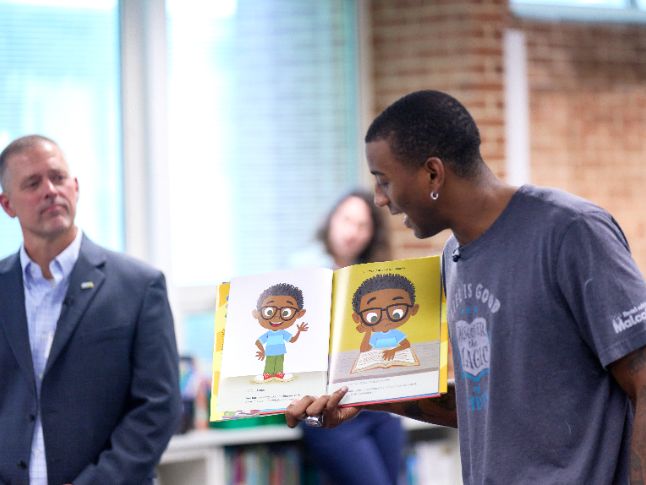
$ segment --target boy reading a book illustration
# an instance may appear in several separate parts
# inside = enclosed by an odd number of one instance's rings
[[[296,321],[304,315],[306,311],[303,307],[303,295],[301,290],[296,286],[286,283],[279,283],[268,288],[262,292],[258,299],[256,307],[252,312],[253,317],[258,320],[259,324],[268,330],[256,340],[255,344],[258,348],[256,355],[259,360],[265,360],[265,364],[263,374],[255,377],[255,382],[278,381],[285,382],[294,379],[293,374],[284,373],[283,367],[286,350],[285,342],[295,343],[302,332],[308,331],[308,324],[303,322],[297,325],[297,333],[293,335],[285,329],[292,326]]]
[[[418,312],[420,306],[415,303],[415,289],[413,283],[406,277],[396,274],[380,274],[366,280],[358,287],[353,296],[352,304],[353,310],[352,318],[357,324],[357,331],[364,334],[360,347],[360,354],[351,372],[356,372],[377,367],[389,367],[395,365],[419,365],[419,360],[410,347],[410,343],[403,332],[399,328]]]

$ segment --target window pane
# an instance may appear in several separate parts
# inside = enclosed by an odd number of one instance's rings
[[[79,179],[81,197],[77,222],[93,240],[118,250],[123,248],[123,217],[120,142],[118,5],[116,0],[73,1],[69,0],[12,1],[0,0],[0,119],[0,150],[12,139],[26,134],[39,133],[54,139],[61,145],[74,173]],[[21,241],[20,229],[16,221],[0,214],[0,257],[16,251]]]
[[[511,0],[511,4],[519,4],[540,5],[551,6],[584,7],[607,8],[624,8],[628,6],[630,0]]]
[[[201,375],[206,376],[210,375],[212,363],[214,340],[214,312],[190,313],[182,322],[183,336],[182,342],[179,351],[182,355],[191,356],[196,360]]]
[[[313,233],[323,213],[342,190],[358,182],[358,127],[356,2],[352,0],[248,0],[212,2],[210,9],[196,7],[195,1],[177,0],[169,2],[170,92],[170,149],[173,273],[180,285],[213,284],[238,274],[267,271],[284,265],[289,254],[303,246]]]

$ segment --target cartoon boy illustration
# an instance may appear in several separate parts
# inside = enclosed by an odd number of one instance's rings
[[[252,312],[253,317],[258,320],[259,324],[269,330],[259,337],[255,343],[258,348],[256,355],[259,360],[265,359],[265,367],[262,375],[255,378],[255,382],[263,382],[271,379],[282,381],[288,381],[293,379],[293,375],[283,371],[284,356],[286,352],[285,342],[296,342],[301,332],[308,331],[308,323],[297,324],[297,333],[293,335],[285,329],[292,326],[298,318],[302,317],[307,312],[303,307],[303,295],[301,290],[296,286],[286,283],[279,283],[264,290],[259,297],[256,307]]]
[[[410,347],[410,343],[403,332],[397,329],[418,312],[419,305],[415,303],[415,288],[411,281],[402,275],[394,274],[380,274],[365,280],[354,293],[352,302],[353,310],[352,318],[358,325],[356,330],[364,334],[360,347],[361,353],[374,349],[384,349],[383,356],[384,360],[392,360],[396,352]]]

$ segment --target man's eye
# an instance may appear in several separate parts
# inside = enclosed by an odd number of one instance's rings
[[[376,182],[378,186],[383,188],[387,186],[388,184],[388,182],[387,181],[382,179],[378,177],[376,178]]]
[[[275,313],[275,310],[272,308],[264,308],[262,311],[262,316],[267,319],[272,317]]]
[[[283,319],[287,319],[291,318],[294,313],[294,310],[289,308],[285,308],[281,310],[281,315]]]

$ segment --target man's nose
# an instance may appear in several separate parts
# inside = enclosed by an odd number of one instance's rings
[[[57,191],[56,186],[51,180],[46,179],[43,184],[43,189],[45,197],[46,196],[50,196],[55,195]]]
[[[389,201],[385,194],[382,191],[379,187],[376,187],[375,190],[373,199],[374,203],[377,207],[383,207],[387,205]]]

